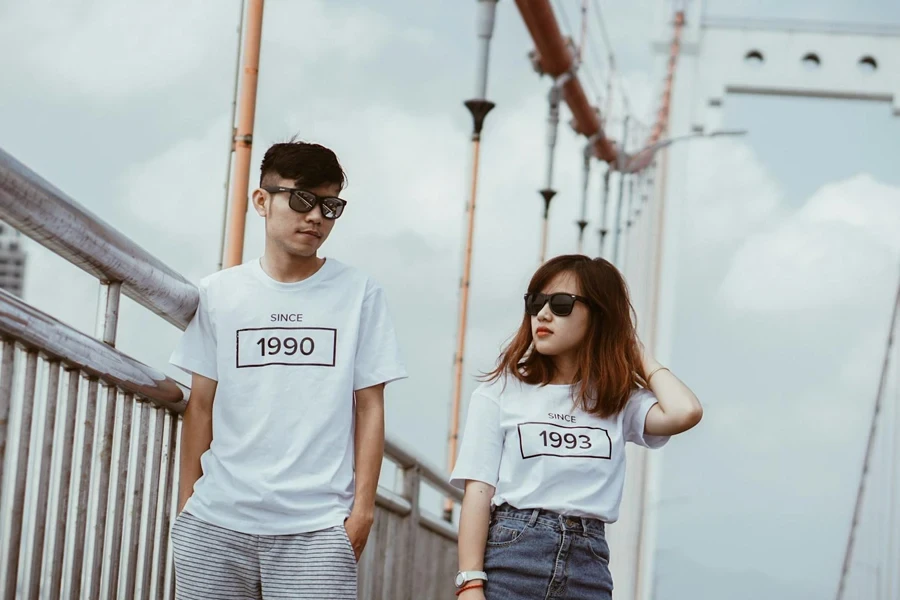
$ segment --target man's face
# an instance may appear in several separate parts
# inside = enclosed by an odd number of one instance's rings
[[[253,195],[253,203],[257,213],[266,219],[266,237],[290,255],[305,258],[316,256],[318,249],[325,241],[333,228],[335,221],[323,217],[321,204],[317,204],[313,209],[305,213],[296,212],[289,206],[290,192],[277,192],[271,193],[257,188]],[[341,190],[340,184],[326,184],[316,187],[296,186],[293,180],[281,178],[272,178],[266,186],[304,189],[320,197],[339,197]]]

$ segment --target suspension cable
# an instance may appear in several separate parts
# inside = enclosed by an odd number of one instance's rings
[[[878,421],[881,411],[892,347],[900,309],[900,279],[898,284],[894,302],[887,341],[874,408],[869,431],[865,455],[847,544],[835,600],[843,600],[846,583],[851,564],[856,534],[858,528],[864,495],[866,482],[872,456]]]

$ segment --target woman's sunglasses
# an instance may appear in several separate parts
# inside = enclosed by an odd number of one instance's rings
[[[549,302],[551,312],[557,316],[570,316],[576,301],[580,301],[590,306],[590,300],[578,295],[563,293],[546,294],[540,293],[526,293],[524,297],[525,301],[525,309],[526,313],[532,316],[537,316],[546,304]]]
[[[324,218],[330,220],[334,220],[340,217],[347,203],[347,201],[337,197],[321,197],[309,191],[295,188],[279,187],[270,186],[260,188],[265,191],[274,194],[274,193],[285,192],[289,193],[289,205],[291,209],[299,213],[309,213],[318,203],[322,207],[321,211]]]

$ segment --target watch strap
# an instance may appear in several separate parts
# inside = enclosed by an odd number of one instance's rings
[[[458,588],[462,587],[471,582],[477,580],[487,581],[487,574],[482,571],[462,571],[457,574],[456,587]]]

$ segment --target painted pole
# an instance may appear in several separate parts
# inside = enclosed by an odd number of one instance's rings
[[[460,410],[464,371],[464,360],[471,267],[472,262],[478,175],[479,169],[481,135],[485,118],[496,104],[485,99],[487,87],[490,42],[493,33],[497,0],[478,0],[477,33],[479,40],[479,59],[477,65],[476,88],[476,96],[464,103],[473,118],[473,131],[471,136],[472,150],[472,159],[469,200],[467,204],[467,228],[462,276],[460,280],[456,352],[454,359],[454,378],[449,431],[448,436],[448,471],[452,471],[456,460],[460,418]],[[446,499],[444,509],[444,518],[449,522],[452,518],[452,500]]]
[[[232,182],[232,195],[229,213],[230,218],[226,239],[223,266],[227,268],[241,264],[243,260],[244,237],[248,202],[250,165],[257,92],[264,0],[250,0],[247,16],[246,34],[244,41],[244,64],[238,112],[238,123],[235,139],[235,164]]]

